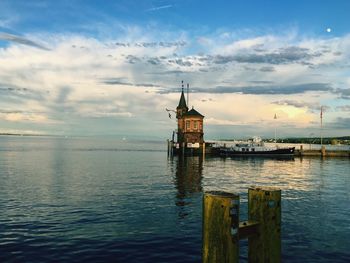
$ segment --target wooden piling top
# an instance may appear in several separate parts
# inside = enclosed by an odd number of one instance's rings
[[[252,186],[248,188],[248,190],[261,191],[268,191],[272,192],[281,191],[281,189],[277,187],[265,186]]]
[[[236,198],[240,195],[236,194],[222,191],[207,191],[203,194],[208,195],[215,196],[225,198]]]

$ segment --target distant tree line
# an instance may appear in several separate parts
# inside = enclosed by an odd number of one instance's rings
[[[321,140],[320,138],[312,137],[305,137],[303,138],[283,138],[277,139],[277,142],[280,143],[292,143],[311,144],[321,144]],[[322,139],[322,143],[325,144],[333,144],[331,145],[341,144],[350,145],[350,136],[345,136],[341,137],[326,137]],[[269,142],[274,142],[274,139],[264,139],[264,141]]]

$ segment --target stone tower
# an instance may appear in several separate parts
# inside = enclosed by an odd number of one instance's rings
[[[203,122],[204,116],[202,115],[192,107],[192,109],[188,110],[184,94],[184,91],[182,87],[181,97],[178,105],[176,109],[177,115],[176,115],[178,123],[177,141],[180,145],[181,148],[184,142],[186,147],[201,147],[204,141],[203,138]]]

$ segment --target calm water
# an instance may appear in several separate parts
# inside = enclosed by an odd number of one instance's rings
[[[235,159],[205,158],[167,159],[165,142],[130,142],[107,139],[72,139],[50,138],[10,137],[0,136],[0,262],[82,261],[87,262],[112,261],[117,262],[201,262],[202,198],[204,190],[224,190],[241,194],[241,220],[246,219],[247,205],[247,188],[252,185],[272,185],[282,188],[282,241],[284,262],[350,262],[350,160],[309,158],[289,160],[259,159]],[[242,242],[242,262],[246,262],[246,242]]]

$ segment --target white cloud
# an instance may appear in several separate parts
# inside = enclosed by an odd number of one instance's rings
[[[59,123],[61,129],[73,123],[82,123],[94,118],[110,120],[114,125],[118,125],[118,120],[127,120],[136,123],[147,120],[156,132],[165,128],[160,124],[168,118],[164,108],[176,108],[180,93],[159,93],[159,90],[179,88],[182,79],[190,83],[191,87],[210,88],[227,85],[233,87],[253,86],[257,89],[273,85],[274,89],[288,85],[300,85],[310,83],[324,83],[333,87],[338,87],[345,83],[349,87],[349,80],[347,74],[350,51],[350,36],[327,39],[300,39],[294,31],[283,36],[270,35],[234,40],[230,40],[230,32],[221,33],[217,36],[202,36],[193,41],[187,37],[187,32],[179,32],[180,38],[173,32],[164,32],[162,41],[156,32],[146,32],[138,27],[126,27],[127,34],[121,38],[102,40],[76,35],[33,35],[31,39],[50,48],[50,51],[11,42],[7,48],[0,48],[0,104],[19,113],[1,113],[0,118],[5,122],[15,122],[21,124],[30,122],[40,130],[46,130],[46,125]],[[190,104],[206,116],[206,125],[241,125],[244,131],[244,125],[257,126],[273,123],[270,117],[276,113],[282,118],[278,121],[298,127],[305,127],[317,121],[317,114],[305,108],[289,105],[277,105],[272,103],[279,100],[302,100],[309,103],[329,103],[337,106],[336,95],[331,92],[314,92],[298,94],[271,95],[225,94],[207,94],[195,93],[190,96]],[[198,54],[195,47],[198,40],[206,49],[206,53]],[[219,64],[215,62],[215,56],[222,56],[224,63]],[[339,111],[332,118],[341,117]],[[125,125],[125,130],[135,127]],[[169,121],[168,126],[172,127],[174,123]],[[99,132],[103,133],[105,128],[101,127]],[[269,67],[274,70],[260,70]]]

